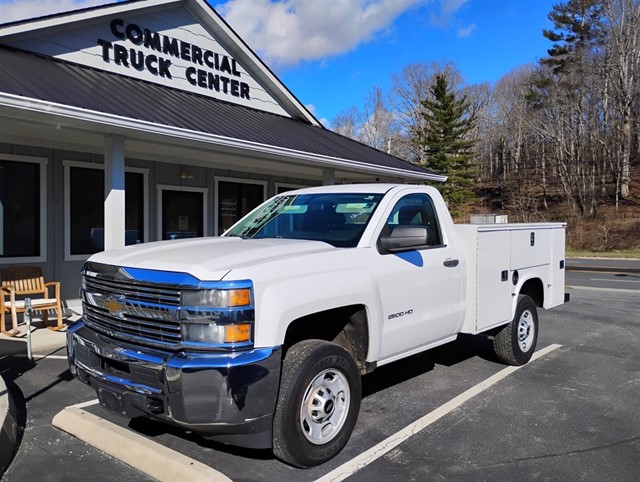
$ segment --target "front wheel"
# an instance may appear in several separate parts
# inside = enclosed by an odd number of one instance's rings
[[[512,321],[501,329],[496,335],[494,339],[494,350],[498,358],[504,363],[517,366],[524,365],[531,359],[537,342],[538,334],[538,318],[536,306],[533,300],[528,295],[520,295],[518,299],[515,315]]]
[[[292,465],[302,468],[316,466],[329,460],[339,453],[347,443],[353,430],[359,411],[361,395],[361,378],[353,357],[343,348],[332,343],[320,340],[305,340],[289,348],[283,364],[279,395],[274,416],[273,431],[273,451],[278,458]]]

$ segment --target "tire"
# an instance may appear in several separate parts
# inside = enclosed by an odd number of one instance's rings
[[[359,412],[361,396],[361,378],[353,357],[343,348],[330,342],[319,340],[306,340],[296,344],[290,348],[284,359],[278,398],[274,415],[273,430],[273,451],[276,457],[291,465],[302,468],[307,468],[321,464],[331,459],[341,451],[347,443],[351,435]]]
[[[526,364],[531,358],[535,350],[538,336],[538,318],[536,306],[534,302],[529,296],[523,295],[519,295],[515,315],[512,321],[501,329],[494,338],[494,351],[499,360],[506,364],[518,366]]]

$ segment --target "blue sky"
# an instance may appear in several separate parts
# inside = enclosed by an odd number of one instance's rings
[[[547,16],[556,0],[209,0],[231,25],[268,64],[295,95],[325,122],[352,106],[362,107],[365,98],[376,84],[387,92],[393,74],[399,74],[407,64],[447,60],[455,62],[468,84],[497,81],[517,66],[538,61],[552,44],[542,36],[542,29],[551,27]],[[0,23],[111,2],[106,0],[0,0]]]

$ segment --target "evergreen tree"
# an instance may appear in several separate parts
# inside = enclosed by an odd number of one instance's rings
[[[476,176],[476,170],[473,161],[476,155],[473,150],[475,142],[470,135],[475,126],[475,118],[470,113],[470,106],[465,95],[459,97],[449,86],[446,75],[435,75],[433,84],[430,89],[430,97],[422,102],[422,115],[425,121],[425,127],[416,135],[415,142],[422,146],[426,155],[423,166],[449,178],[440,189],[454,216],[459,216],[464,205],[475,198],[473,188]]]
[[[573,73],[583,75],[586,61],[600,53],[606,34],[606,28],[603,17],[604,13],[603,0],[571,0],[555,5],[547,17],[553,22],[553,30],[543,29],[543,36],[555,44],[548,51],[549,56],[540,60],[542,64],[551,67],[556,75],[567,75]]]

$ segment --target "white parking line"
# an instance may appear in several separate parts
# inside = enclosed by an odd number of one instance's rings
[[[98,398],[91,400],[84,402],[83,402],[69,406],[72,407],[79,408],[79,409],[98,404],[99,402]]]
[[[351,460],[320,478],[315,482],[337,482],[345,479],[379,458],[409,438],[446,415],[464,403],[521,368],[523,366],[509,366],[477,385],[469,389],[433,411]],[[533,354],[531,362],[561,347],[561,345],[553,344]]]
[[[69,358],[65,355],[33,355],[33,358],[38,359],[51,359],[62,360],[66,360]]]

